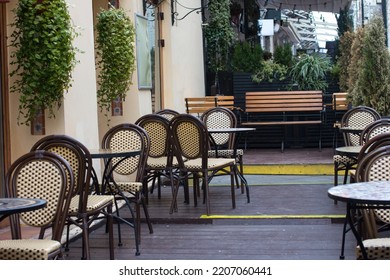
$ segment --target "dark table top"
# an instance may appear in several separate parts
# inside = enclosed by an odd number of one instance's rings
[[[0,221],[9,215],[23,212],[30,211],[42,208],[46,205],[47,201],[43,199],[23,198],[0,198]]]

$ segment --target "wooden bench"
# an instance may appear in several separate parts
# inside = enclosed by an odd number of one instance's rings
[[[219,106],[228,108],[232,110],[237,109],[234,105],[234,96],[225,96],[219,95],[217,96],[194,97],[191,97],[185,98],[186,112],[189,114],[197,114],[198,116],[202,114],[206,111],[211,108],[217,107]]]
[[[283,138],[281,142],[281,150],[284,151],[286,136],[286,125],[319,125],[319,149],[321,150],[322,143],[321,130],[324,117],[325,108],[323,104],[323,96],[322,91],[275,91],[273,92],[246,92],[245,97],[245,107],[246,121],[241,122],[241,126],[253,126],[251,127],[261,126],[280,125],[283,129]]]

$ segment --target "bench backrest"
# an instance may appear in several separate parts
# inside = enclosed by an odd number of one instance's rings
[[[289,112],[312,111],[323,111],[323,96],[322,91],[276,91],[274,92],[246,92],[245,99],[246,105],[245,112]]]
[[[208,109],[220,106],[221,107],[225,107],[230,109],[234,109],[234,96],[207,96],[203,97],[191,97],[185,98],[186,112],[189,114],[201,114],[208,110]]]
[[[333,93],[332,97],[333,99],[333,103],[332,101],[333,106],[332,107],[334,111],[347,111],[349,108],[349,103],[347,99],[348,93],[346,92],[340,92],[338,93]]]

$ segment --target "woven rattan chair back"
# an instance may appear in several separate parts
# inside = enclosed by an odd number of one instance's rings
[[[114,149],[121,150],[125,149],[132,150],[139,150],[141,151],[140,155],[125,159],[119,158],[113,158],[110,164],[115,167],[113,172],[122,175],[130,175],[135,174],[135,178],[134,181],[141,182],[143,181],[144,171],[150,147],[150,140],[146,131],[138,125],[129,123],[124,123],[111,128],[104,136],[102,142],[102,148],[109,149]]]
[[[179,112],[176,111],[171,109],[161,109],[163,110],[158,110],[160,111],[155,112],[155,114],[160,115],[167,119],[168,121],[172,120],[175,116],[179,115]]]
[[[222,107],[216,107],[208,110],[202,114],[201,119],[205,123],[207,128],[211,129],[233,128],[237,126],[237,119],[234,113],[229,109]],[[212,135],[214,141],[217,146],[225,146],[229,149],[233,149],[234,145],[234,140],[235,138],[233,133],[217,133]]]
[[[92,159],[89,150],[79,141],[67,135],[49,135],[37,141],[31,150],[46,150],[59,155],[65,159],[72,167],[75,184],[74,190],[72,194],[73,198],[69,210],[69,219],[67,220],[68,230],[71,224],[75,225],[81,228],[83,232],[84,243],[83,258],[90,259],[89,244],[89,225],[96,219],[99,214],[104,214],[112,211],[113,199],[108,196],[96,195],[91,195],[92,165]],[[112,240],[112,226],[111,222],[112,218],[107,215],[108,219],[107,225],[110,235],[110,258],[114,258],[114,250]],[[67,234],[67,239],[66,248],[68,248],[69,239]]]
[[[343,116],[341,122],[341,127],[348,127],[359,128],[364,129],[370,124],[380,119],[381,118],[378,112],[373,109],[369,107],[363,106],[359,106],[354,108],[347,111]],[[347,146],[353,146],[360,145],[360,135],[352,133],[344,133],[344,141]]]
[[[79,141],[67,135],[49,135],[37,141],[31,149],[31,151],[38,150],[46,150],[57,154],[64,158],[69,163],[72,168],[75,182],[75,187],[72,196],[76,195],[80,195],[79,206],[79,212],[86,213],[86,207],[90,185],[92,166],[92,159],[88,149]]]
[[[149,157],[159,158],[168,155],[170,141],[169,143],[169,121],[164,117],[160,115],[152,114],[141,116],[135,123],[144,129],[147,133],[150,139]]]
[[[72,189],[74,185],[73,173],[71,167],[63,158],[53,153],[46,151],[38,150],[24,155],[14,162],[7,173],[5,183],[8,197],[25,197],[45,199],[47,203],[46,207],[41,209],[20,214],[20,218],[26,225],[39,228],[43,227],[52,226],[52,239],[60,242],[67,212],[70,204]],[[22,239],[19,219],[15,216],[11,225],[13,239]]]
[[[376,121],[375,121],[367,126],[364,130],[360,136],[360,144],[363,145],[369,140],[374,137],[381,134],[385,133],[390,132],[390,119],[380,119]]]
[[[173,119],[170,123],[170,131],[172,134],[172,140],[174,144],[174,150],[179,163],[183,164],[183,158],[189,159],[193,159],[202,158],[205,166],[207,164],[209,141],[208,132],[206,127],[204,123],[198,118],[192,115],[186,114],[180,114]]]

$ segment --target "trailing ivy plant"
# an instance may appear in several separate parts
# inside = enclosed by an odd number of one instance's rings
[[[78,35],[71,23],[71,18],[68,12],[68,8],[65,0],[18,0],[18,6],[14,9],[15,19],[12,25],[15,29],[11,35],[11,41],[10,46],[14,48],[11,54],[11,64],[16,68],[9,74],[16,77],[16,81],[11,86],[11,92],[20,93],[19,106],[18,124],[24,124],[29,125],[32,120],[41,109],[49,109],[49,117],[55,117],[55,110],[61,106],[64,94],[70,88],[72,80],[72,72],[76,63],[76,52],[78,51],[72,44],[74,38]]]
[[[97,96],[100,109],[106,111],[106,117],[111,106],[111,102],[118,99],[125,100],[126,94],[132,83],[132,75],[135,69],[135,29],[133,24],[129,17],[123,9],[111,8],[107,10],[103,10],[98,14],[96,27],[97,33],[97,56],[98,80],[98,87]]]

